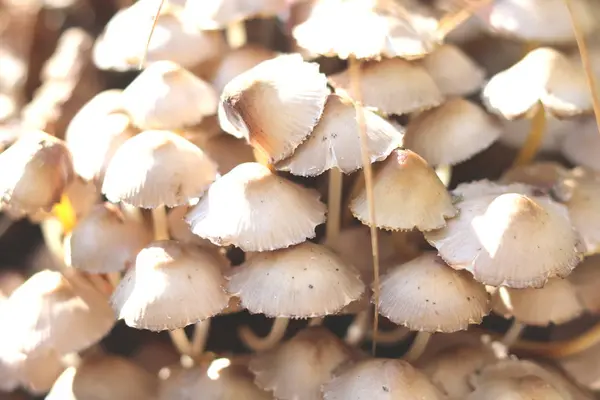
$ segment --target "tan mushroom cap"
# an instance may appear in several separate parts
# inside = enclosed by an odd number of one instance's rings
[[[504,184],[517,183],[523,183],[538,188],[547,193],[558,187],[569,175],[569,170],[557,162],[547,161],[542,161],[522,166],[517,166],[510,169],[503,174],[499,182]]]
[[[466,397],[466,400],[493,400],[516,399],[533,399],[556,400],[563,400],[565,399],[558,390],[551,385],[540,378],[532,376],[509,379],[499,379],[487,381],[478,386],[473,392]]]
[[[194,234],[207,239],[219,246],[235,245],[245,251],[269,251],[295,245],[315,236],[315,228],[325,221],[326,207],[319,200],[318,192],[293,183],[272,173],[268,168],[257,163],[245,163],[236,167],[215,182],[192,210],[186,215],[186,220]]]
[[[7,269],[0,272],[0,303],[11,295],[14,290],[15,290],[25,282],[25,278],[23,276],[18,270]]]
[[[578,119],[558,119],[551,115],[546,114],[546,126],[543,139],[540,145],[540,153],[553,153],[561,151],[561,147],[567,138],[571,137],[574,132],[576,137],[581,123]],[[498,141],[510,147],[519,149],[524,145],[531,130],[531,120],[526,119],[508,120],[500,120],[500,122],[503,128],[503,132]]]
[[[572,227],[565,207],[547,198],[530,196],[523,194],[527,190],[521,185],[512,185],[508,187],[486,183],[482,184],[476,182],[459,188],[454,194],[468,193],[456,204],[459,210],[459,216],[449,221],[446,227],[436,231],[425,233],[426,239],[438,250],[441,257],[451,266],[456,269],[465,269],[473,274],[476,280],[488,285],[497,286],[506,286],[519,289],[530,287],[541,287],[550,277],[563,277],[569,274],[580,260],[580,247],[578,238]],[[473,194],[479,189],[479,195]]]
[[[80,400],[84,399],[105,400],[153,400],[158,389],[158,382],[156,377],[124,358],[116,356],[101,355],[84,358],[79,367],[70,367],[63,372],[47,395],[45,400]]]
[[[170,237],[171,238],[180,242],[193,244],[204,247],[213,247],[214,245],[208,240],[200,237],[192,233],[190,227],[185,220],[185,216],[192,207],[188,205],[174,207],[167,215],[167,220]]]
[[[467,160],[491,146],[500,137],[502,129],[496,119],[484,111],[481,107],[470,101],[460,98],[453,98],[436,108],[423,112],[410,121],[407,127],[405,138],[405,146],[416,152],[431,165],[455,165]]]
[[[581,66],[574,63],[563,54],[551,48],[539,48],[530,52],[520,61],[508,69],[497,74],[488,82],[483,91],[482,95],[484,103],[489,110],[508,119],[524,118],[530,115],[542,102],[547,112],[559,118],[569,118],[591,112],[592,108],[592,102],[584,71]]]
[[[226,361],[222,359],[216,359],[210,364],[197,366],[190,368],[185,368],[177,365],[161,371],[161,375],[166,375],[165,379],[161,380],[158,395],[158,400],[177,400],[194,399],[201,395],[202,400],[269,400],[273,398],[270,394],[258,388],[253,382],[252,376],[245,366],[236,364],[230,360],[231,364],[217,371],[211,371],[216,364],[217,368],[221,362]]]
[[[216,253],[192,245],[170,240],[153,242],[144,248],[136,257],[135,264],[127,273],[113,294],[111,301],[113,307],[119,318],[124,320],[127,325],[138,329],[159,330],[182,328],[193,323],[204,320],[221,312],[229,304],[229,296],[225,291],[226,282],[224,276],[229,267],[223,257],[219,257]]]
[[[226,54],[219,65],[214,77],[211,80],[212,85],[215,89],[217,93],[221,93],[224,89],[228,82],[237,76],[249,70],[262,62],[276,57],[277,53],[267,48],[252,44],[248,44],[240,48],[235,49]],[[187,4],[202,4],[203,2],[196,2],[192,1]]]
[[[189,200],[201,196],[216,177],[217,173],[215,163],[197,147],[185,139],[170,131],[145,131],[125,142],[116,152],[107,168],[103,184],[102,191],[111,202],[117,202],[121,201],[137,207],[148,208],[155,208],[163,205],[173,207],[187,204]]]
[[[211,86],[176,63],[169,61],[159,61],[151,65],[127,86],[122,95],[123,107],[131,117],[134,124],[141,129],[179,129],[199,124],[204,117],[216,114],[218,99],[217,94]]]
[[[222,128],[227,132],[239,138],[244,138],[254,147],[267,155],[271,164],[288,157],[310,134],[322,115],[329,92],[325,75],[319,72],[318,64],[304,62],[299,54],[287,54],[265,61],[232,79],[224,88],[219,107],[219,117]]]
[[[332,379],[334,371],[340,366],[353,358],[353,352],[345,343],[327,329],[319,327],[305,329],[301,331],[288,341],[271,350],[255,355],[249,365],[249,369],[256,377],[255,381],[257,385],[265,390],[273,392],[274,396],[279,399],[322,400],[321,387]]]
[[[441,400],[445,398],[441,392],[433,385],[425,375],[403,360],[393,359],[372,359],[359,362],[345,370],[338,376],[323,386],[324,400],[360,400],[364,399],[377,400],[415,399],[424,400]]]
[[[24,387],[30,394],[37,395],[42,395],[49,390],[65,368],[64,363],[60,356],[54,350],[50,350],[39,353],[33,356],[29,355],[18,354],[8,360],[0,354],[0,390],[9,392],[14,390],[19,386]],[[0,349],[0,353],[5,352]]]
[[[570,284],[574,286],[577,298],[587,311],[595,314],[600,313],[600,292],[598,289],[598,284],[600,280],[600,256],[591,256],[584,259],[567,278]]]
[[[573,164],[589,168],[600,173],[600,157],[596,156],[600,153],[600,139],[596,122],[594,118],[589,118],[580,122],[567,133],[558,147],[563,156]]]
[[[333,94],[328,97],[323,115],[308,139],[299,146],[291,157],[280,162],[276,165],[277,169],[290,172],[295,175],[306,176],[314,176],[319,175],[332,168],[336,168],[347,174],[355,171],[363,167],[358,123],[356,119],[356,110],[352,101],[344,96]],[[403,131],[398,130],[388,122],[373,112],[365,109],[364,114],[368,144],[367,150],[371,163],[383,160],[395,149],[402,145],[403,137]]]
[[[560,367],[568,376],[580,386],[596,392],[600,389],[600,375],[597,367],[600,354],[600,344],[596,344],[583,351],[557,360]],[[588,399],[592,399],[596,398],[590,395]],[[582,400],[589,400],[586,398],[582,398]]]
[[[385,162],[375,176],[373,188],[375,199],[375,222],[377,227],[388,230],[409,230],[416,228],[421,231],[443,228],[446,224],[446,219],[456,216],[457,212],[452,203],[452,199],[446,189],[433,170],[420,156],[409,150],[395,150]],[[354,216],[367,225],[373,224],[369,217],[365,187],[359,194],[351,200],[350,208]]]
[[[360,86],[363,105],[373,107],[386,114],[392,114],[401,115],[413,112],[426,110],[441,104],[444,99],[442,94],[432,78],[423,66],[397,58],[392,58],[375,61],[363,63],[361,69]],[[335,87],[349,91],[351,79],[348,70],[331,76],[330,80]]]
[[[249,162],[254,162],[255,158],[252,148],[244,140],[238,139],[230,135],[223,134],[215,136],[201,142],[195,142],[217,165],[219,173],[223,175],[229,172],[238,165]]]
[[[109,203],[96,205],[86,217],[79,221],[72,232],[70,240],[71,258],[71,263],[73,267],[92,273],[106,273],[122,271],[132,264],[136,256],[152,239],[152,235],[145,226],[136,222],[127,220],[117,207]]]
[[[256,253],[240,267],[233,269],[228,288],[231,294],[240,298],[242,305],[253,313],[262,313],[271,317],[308,318],[328,315],[338,311],[351,302],[358,299],[364,291],[364,285],[360,279],[356,270],[346,264],[335,254],[323,246],[307,242],[297,246],[271,252]]]
[[[421,64],[434,81],[436,85],[444,96],[462,96],[471,94],[480,90],[484,84],[485,74],[485,70],[478,65],[472,60],[457,46],[450,44],[444,44],[436,49],[422,60]]]
[[[33,214],[39,211],[49,211],[55,204],[59,202],[62,194],[74,178],[74,174],[71,154],[64,142],[41,131],[27,131],[12,146],[0,154],[0,168],[3,172],[0,177],[0,186],[1,204],[8,207],[18,213]]]
[[[184,12],[185,17],[192,21],[202,30],[221,30],[226,28],[230,24],[259,17],[268,17],[275,16],[289,8],[290,1],[286,0],[229,0],[197,1],[186,1]]]
[[[55,271],[44,270],[33,275],[24,284],[14,291],[7,301],[4,317],[14,322],[7,330],[5,338],[12,352],[35,356],[54,349],[59,354],[79,351],[87,348],[108,334],[114,323],[114,315],[108,303],[107,298],[78,273],[72,271],[64,275]]]

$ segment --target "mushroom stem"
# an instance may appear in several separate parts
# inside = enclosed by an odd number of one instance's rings
[[[451,12],[443,16],[439,22],[437,30],[439,37],[443,38],[473,15],[479,8],[491,2],[491,0],[479,0],[481,1],[471,2],[467,4],[467,5],[456,12]]]
[[[154,239],[158,241],[159,240],[169,240],[168,225],[166,211],[165,206],[159,206],[159,207],[152,209],[152,216],[154,232]]]
[[[364,339],[368,332],[370,317],[370,311],[367,309],[357,313],[352,322],[346,331],[345,342],[350,345],[353,346],[359,345]],[[380,335],[378,338],[381,339]]]
[[[157,9],[157,11],[153,19],[153,23],[150,30],[142,55],[138,66],[139,69],[142,70],[146,62],[147,54],[149,46],[161,12],[167,0],[161,0]]]
[[[274,167],[269,162],[269,158],[267,154],[260,148],[253,148],[253,154],[256,161],[258,163],[268,168],[272,171],[275,171]]]
[[[520,166],[528,164],[533,160],[541,145],[546,127],[546,114],[545,109],[541,103],[538,106],[532,119],[531,128],[529,134],[525,143],[521,149],[514,163],[514,166]]]
[[[182,355],[191,356],[192,352],[192,346],[185,332],[185,330],[180,328],[181,329],[169,330],[169,334],[174,345],[178,351]]]
[[[209,332],[211,323],[211,319],[205,319],[207,320],[196,322],[191,347],[191,353],[192,357],[197,357],[201,355],[204,351],[208,337]]]
[[[349,225],[354,218],[354,216],[351,211],[349,205],[351,199],[357,196],[360,192],[364,185],[364,174],[356,174],[356,177],[352,183],[352,187],[349,194],[344,202],[344,205],[342,211],[342,220],[341,222],[343,226]]]
[[[430,332],[419,331],[421,332],[418,332],[409,349],[402,358],[409,362],[415,362],[423,354],[432,335]]]
[[[328,208],[326,230],[326,241],[329,243],[333,243],[338,239],[340,231],[341,221],[341,205],[342,201],[343,179],[342,172],[337,168],[332,168],[329,172],[328,197]]]
[[[366,123],[362,105],[362,94],[360,86],[361,67],[360,62],[352,56],[349,61],[349,67],[351,90],[355,103],[356,115],[361,145],[361,153],[365,182],[367,202],[369,207],[370,230],[373,264],[373,296],[374,304],[379,304],[379,298],[380,282],[379,273],[379,254],[378,237],[376,227],[375,202],[373,187],[373,173],[368,150],[368,140],[366,132]],[[377,333],[379,316],[378,312],[373,312],[373,330],[372,353],[375,354],[377,342]]]
[[[384,344],[395,345],[400,342],[407,338],[407,337],[411,332],[407,327],[399,326],[394,329],[390,331],[380,331],[378,334],[379,339],[379,343]]]
[[[525,329],[526,325],[519,322],[514,318],[510,327],[504,335],[501,341],[503,345],[509,348],[518,340],[523,330]]]
[[[227,26],[226,34],[227,41],[231,49],[236,49],[241,47],[245,45],[247,41],[247,34],[245,26],[243,19],[242,21],[233,22]]]
[[[452,177],[452,166],[450,165],[439,165],[435,170],[436,173],[438,177],[446,187],[449,187]]]
[[[593,102],[593,107],[597,125],[599,131],[600,133],[600,96],[595,75],[584,35],[573,11],[573,7],[572,0],[564,0],[564,1],[568,8],[571,21],[585,73],[591,93]]]
[[[65,257],[62,237],[63,239],[64,232],[62,224],[57,218],[49,218],[44,220],[40,223],[40,227],[45,244],[53,258],[58,269],[62,271],[65,267],[64,257]]]
[[[322,317],[317,317],[313,318],[310,318],[309,321],[308,326],[310,327],[321,326],[323,323],[324,322],[324,318]]]
[[[106,274],[108,280],[113,288],[113,289],[117,287],[119,284],[121,279],[121,275],[120,272],[111,272]]]
[[[141,211],[137,207],[124,203],[120,203],[121,209],[126,218],[130,220],[138,223],[143,224],[144,220]]]
[[[267,336],[262,338],[256,336],[248,326],[241,326],[239,330],[240,339],[241,339],[245,346],[254,351],[262,351],[270,349],[279,343],[284,336],[289,323],[289,318],[276,318],[271,328],[271,330]]]

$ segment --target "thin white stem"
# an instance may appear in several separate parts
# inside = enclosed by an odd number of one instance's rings
[[[254,351],[263,351],[271,348],[278,344],[283,338],[289,323],[289,318],[276,318],[272,326],[269,334],[263,338],[256,336],[248,326],[244,326],[240,327],[239,332],[240,338],[246,347],[247,347]]]
[[[171,331],[170,329],[169,334],[174,345],[178,351],[181,355],[192,356],[192,346],[184,330],[185,329],[176,329]]]
[[[357,346],[363,341],[366,336],[368,332],[369,327],[369,323],[371,319],[370,310],[368,309],[357,313],[352,322],[346,331],[345,342],[352,346]]]
[[[191,346],[191,351],[192,357],[198,357],[204,352],[209,333],[211,322],[212,321],[209,319],[195,323],[195,329],[193,334],[193,338]]]
[[[512,324],[503,337],[501,341],[502,344],[509,348],[518,340],[526,326],[526,325],[521,323],[514,319],[513,318]]]
[[[418,332],[410,348],[407,352],[402,358],[409,362],[414,362],[419,359],[422,354],[423,354],[432,335],[431,333],[427,332]]]
[[[383,344],[394,345],[406,339],[410,335],[411,331],[407,328],[402,326],[399,326],[394,329],[390,331],[379,331],[378,333],[379,343]]]
[[[140,209],[134,206],[124,203],[120,203],[122,213],[123,213],[126,218],[126,219],[142,224],[144,223],[143,217]]]
[[[148,49],[155,29],[162,10],[167,0],[160,0],[160,2],[156,13],[154,17],[152,26],[148,35],[148,36],[141,58],[140,56],[140,61],[138,67],[140,70],[144,68],[146,61]]]
[[[53,259],[58,270],[62,270],[66,267],[65,262],[65,256],[63,244],[63,236],[64,232],[62,223],[57,218],[47,218],[40,223],[40,226],[44,241]]]
[[[119,285],[121,278],[121,273],[119,272],[112,272],[107,274],[107,277],[113,288],[113,289],[117,287]]]
[[[226,33],[227,41],[231,49],[235,49],[239,48],[245,45],[247,41],[247,34],[245,26],[244,21],[239,21],[231,24],[227,26]]]
[[[152,215],[154,231],[154,239],[158,241],[159,240],[169,240],[168,224],[165,206],[160,206],[152,210]]]
[[[328,210],[326,230],[326,243],[335,243],[339,236],[341,224],[341,211],[343,182],[343,176],[341,171],[337,168],[332,168],[329,172],[328,195]]]
[[[436,173],[441,182],[447,187],[450,185],[452,177],[452,166],[450,165],[439,165],[435,170]]]

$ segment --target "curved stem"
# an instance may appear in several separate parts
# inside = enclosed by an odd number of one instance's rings
[[[354,318],[354,319],[350,326],[348,327],[344,341],[349,345],[354,346],[359,345],[365,338],[368,332],[370,317],[370,310],[368,309],[359,312]],[[379,335],[377,339],[382,339]]]
[[[520,166],[528,164],[533,160],[539,149],[542,143],[546,127],[546,112],[541,102],[538,106],[532,119],[530,132],[525,143],[521,149],[514,163],[514,166]]]
[[[241,326],[239,330],[240,338],[246,347],[247,347],[254,351],[263,351],[271,348],[278,344],[283,338],[289,323],[289,318],[276,318],[271,328],[271,330],[267,336],[262,338],[255,335],[248,326]]]
[[[191,345],[191,356],[196,357],[200,356],[204,352],[206,345],[207,341],[211,323],[211,319],[206,319],[206,320],[195,323],[195,328]]]
[[[407,328],[402,326],[398,326],[398,327],[390,331],[380,331],[378,334],[379,339],[379,343],[383,344],[394,345],[406,339],[410,335],[411,331]]]
[[[491,0],[481,0],[478,2],[471,2],[456,12],[452,12],[442,17],[438,24],[437,32],[441,39],[443,38],[473,15],[479,8],[491,2]]]
[[[176,329],[171,331],[170,329],[169,334],[174,345],[180,354],[188,356],[191,356],[192,352],[192,347],[184,329]]]
[[[239,21],[231,24],[227,26],[226,33],[227,41],[231,49],[235,49],[239,48],[245,45],[247,41],[247,34],[245,26],[244,21]]]
[[[436,173],[441,182],[447,187],[450,185],[452,177],[452,166],[450,165],[439,165],[435,170]]]
[[[343,176],[341,171],[337,168],[332,168],[329,172],[328,195],[328,210],[326,228],[326,243],[333,243],[338,239],[341,225],[341,208],[343,184]]]
[[[418,332],[411,346],[407,352],[402,358],[409,362],[415,362],[423,354],[432,335],[431,333],[427,332]]]
[[[167,0],[160,0],[160,2],[156,13],[154,17],[152,26],[147,39],[144,50],[140,59],[140,64],[139,62],[138,69],[142,70],[146,62],[147,54],[153,34],[155,29],[162,10],[166,1]]]
[[[501,341],[502,344],[509,348],[518,340],[526,325],[519,322],[514,318],[510,327],[504,335]]]

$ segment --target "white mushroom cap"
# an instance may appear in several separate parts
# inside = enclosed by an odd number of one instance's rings
[[[215,163],[209,158],[196,146],[174,133],[167,131],[146,131],[128,140],[117,150],[108,166],[103,184],[102,191],[111,202],[124,202],[138,207],[149,208],[154,208],[164,205],[170,207],[188,204],[189,200],[201,196],[216,177],[217,173]]]
[[[561,400],[565,399],[558,390],[551,385],[540,378],[533,376],[526,376],[526,377],[507,379],[509,378],[489,380],[476,387],[475,391],[467,396],[465,400],[493,400],[516,399],[528,399]]]
[[[372,359],[359,362],[345,370],[338,376],[323,386],[324,400],[360,400],[364,399],[377,400],[406,399],[433,400],[441,400],[445,398],[442,394],[429,380],[425,375],[403,360],[391,359]]]
[[[306,176],[314,176],[319,175],[332,168],[336,168],[345,173],[351,173],[363,167],[358,123],[356,119],[356,110],[351,100],[336,94],[331,94],[328,99],[321,119],[308,139],[298,147],[291,157],[280,162],[276,165],[277,169],[290,172],[295,175]],[[367,109],[363,110],[366,126],[368,145],[367,149],[371,163],[385,159],[395,149],[402,145],[403,131],[398,130],[388,122],[376,114]]]
[[[288,341],[269,351],[257,354],[250,362],[249,369],[256,377],[256,384],[265,390],[272,391],[274,396],[279,399],[322,400],[321,386],[330,381],[336,368],[352,359],[352,350],[336,336],[325,328],[318,327],[305,329]]]
[[[192,21],[202,30],[221,30],[226,28],[230,24],[258,17],[266,17],[275,16],[285,11],[291,3],[287,0],[220,0],[202,1],[188,0],[185,4],[184,13],[185,17]]]
[[[92,273],[107,273],[121,271],[132,265],[138,252],[152,239],[152,235],[143,225],[125,218],[118,208],[108,203],[96,205],[87,216],[78,222],[71,234],[70,240],[71,266]]]
[[[581,66],[574,63],[563,54],[551,48],[539,48],[530,52],[520,61],[510,68],[495,75],[488,83],[483,91],[483,100],[489,110],[508,119],[524,118],[531,114],[541,102],[549,113],[561,118],[568,118],[591,112],[592,108],[592,101],[584,71]]]
[[[315,236],[315,227],[325,221],[325,205],[319,201],[319,194],[315,190],[305,188],[272,173],[268,168],[257,163],[246,163],[238,166],[216,181],[185,218],[194,233],[220,246],[235,245],[245,251],[268,251],[295,245]]]
[[[365,289],[357,271],[346,265],[332,252],[323,246],[307,242],[297,246],[271,252],[256,253],[240,267],[233,269],[229,284],[229,290],[232,295],[239,297],[243,306],[253,313],[262,313],[271,317],[308,318],[328,315],[336,312],[361,296]]]
[[[158,241],[150,244],[138,254],[133,267],[126,274],[112,296],[111,303],[119,318],[124,320],[127,325],[139,329],[160,330],[181,328],[216,315],[228,305],[229,296],[225,291],[225,281],[224,274],[229,269],[224,259],[213,252],[195,246],[174,241]]]
[[[449,267],[433,252],[428,252],[406,263],[398,265],[388,270],[382,279],[379,300],[377,307],[380,313],[394,323],[406,326],[412,330],[435,332],[450,332],[467,329],[469,324],[479,324],[490,311],[489,297],[484,286],[476,281],[467,273],[463,271],[457,271]]]
[[[422,111],[440,105],[444,100],[442,94],[432,78],[423,66],[397,58],[392,58],[374,62],[363,63],[361,68],[360,85],[363,105],[373,107],[387,114],[401,115],[417,111]],[[348,70],[341,73],[331,76],[330,79],[334,86],[349,91],[351,86],[351,78]]]
[[[191,206],[186,205],[176,207],[170,210],[167,216],[167,221],[169,230],[170,238],[185,243],[192,243],[198,246],[207,247],[215,247],[209,240],[200,237],[192,233],[190,227],[185,220],[185,216],[188,212]]]
[[[217,95],[211,86],[176,63],[169,61],[158,61],[147,68],[125,88],[122,94],[122,103],[125,110],[131,117],[134,124],[141,129],[178,129],[199,124],[204,117],[216,114],[218,100]]]
[[[421,231],[426,231],[446,226],[446,218],[452,218],[457,214],[457,210],[453,206],[451,197],[433,169],[420,157],[415,153],[408,150],[395,150],[388,158],[374,177],[375,217],[377,227],[389,230],[409,230],[416,228]],[[350,208],[354,216],[365,224],[369,225],[373,223],[369,218],[365,187],[359,194],[351,200]],[[402,209],[397,209],[400,204]]]
[[[277,54],[272,50],[252,44],[248,44],[240,48],[235,49],[226,54],[219,65],[214,77],[211,80],[212,85],[215,89],[217,93],[221,93],[229,82],[238,75],[247,71],[264,61],[274,58]],[[192,1],[188,4],[200,4],[205,3]]]
[[[582,123],[577,119],[559,119],[551,115],[546,114],[546,118],[544,136],[540,145],[540,152],[545,153],[553,153],[560,152],[563,145],[566,141],[566,139],[584,136],[578,134]],[[526,119],[508,120],[502,119],[500,122],[503,128],[499,141],[504,144],[512,148],[519,149],[524,146],[531,130],[531,120]],[[593,135],[597,138],[596,131],[596,127]]]
[[[79,136],[83,136],[83,132],[93,127],[95,120],[102,118],[109,114],[123,112],[121,101],[122,89],[109,89],[98,93],[83,105],[70,121],[65,132],[65,139],[69,144],[72,135]]]
[[[570,284],[574,286],[577,298],[587,311],[594,314],[598,314],[600,311],[600,292],[598,289],[598,283],[600,280],[600,264],[599,266],[600,256],[591,256],[584,259],[567,278]]]
[[[219,107],[219,117],[222,128],[227,132],[239,138],[244,138],[254,147],[265,153],[271,163],[279,161],[290,155],[310,134],[322,115],[329,91],[325,75],[319,72],[318,64],[304,62],[299,54],[291,54],[277,57],[263,62],[232,79],[224,88]]]
[[[405,146],[420,155],[431,165],[455,165],[467,160],[491,146],[501,135],[501,127],[495,118],[488,114],[476,104],[461,98],[453,98],[436,108],[423,112],[409,122],[405,137]]]
[[[596,121],[593,117],[582,121],[572,127],[568,134],[564,134],[564,139],[559,147],[562,154],[569,161],[576,165],[587,167],[595,171],[600,172],[600,158],[596,156],[600,153],[600,138]]]
[[[0,348],[0,390],[10,392],[20,386],[26,389],[30,394],[37,395],[41,395],[45,393],[49,390],[65,368],[64,363],[60,356],[53,350],[44,351],[34,355],[22,355],[24,354],[13,355],[8,359],[3,356],[4,351]]]

